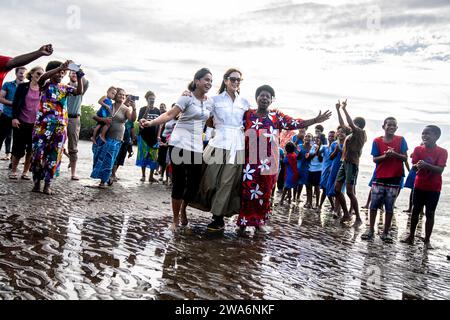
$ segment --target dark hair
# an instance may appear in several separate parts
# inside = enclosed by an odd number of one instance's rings
[[[336,132],[333,130],[332,130],[328,132],[328,134],[333,133],[335,134]]]
[[[262,85],[256,89],[255,98],[256,99],[262,91],[266,91],[270,93],[272,98],[275,97],[275,93],[273,88],[271,86],[267,85]]]
[[[146,101],[148,98],[148,97],[152,96],[156,97],[156,96],[153,91],[150,90],[146,92],[145,97]]]
[[[223,76],[223,79],[220,87],[218,93],[220,94],[226,90],[226,86],[225,81],[227,80],[231,73],[235,72],[239,73],[242,78],[242,72],[239,70],[235,68],[231,68],[227,70]],[[239,95],[240,93],[239,88],[237,91]]]
[[[337,130],[341,130],[347,135],[349,135],[351,132],[350,128],[346,126],[339,126],[338,125]]]
[[[50,61],[47,65],[45,71],[47,72],[51,70],[53,70],[61,66],[62,64],[62,62],[58,61]]]
[[[397,123],[397,120],[393,117],[388,117],[384,120],[383,124],[383,128],[385,126],[388,121],[396,121]]]
[[[117,96],[121,91],[125,93],[127,92],[123,89],[118,87],[116,89],[116,93],[113,99],[115,102],[117,98]]]
[[[315,128],[316,129],[321,131],[322,133],[324,131],[324,127],[323,126],[319,124],[320,125],[316,125]]]
[[[195,80],[199,80],[203,78],[205,75],[210,74],[212,75],[211,71],[207,68],[202,68],[196,72],[194,76],[194,80],[189,83],[188,88],[189,91],[195,91],[196,87],[195,82]]]
[[[285,149],[287,153],[291,153],[295,152],[296,148],[296,147],[293,143],[289,141],[289,142],[286,143],[285,148]]]
[[[439,139],[441,135],[441,130],[438,126],[432,125],[428,125],[424,128],[429,128],[437,137]]]
[[[364,128],[366,124],[365,119],[361,117],[356,117],[353,121],[355,125],[359,127],[360,129],[364,129]]]
[[[27,68],[26,67],[23,66],[15,68],[15,72],[16,76],[17,74],[20,70],[25,70],[26,72]]]

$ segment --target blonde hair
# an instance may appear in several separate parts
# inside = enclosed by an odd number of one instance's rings
[[[44,72],[44,69],[40,66],[36,66],[32,68],[26,75],[26,79],[30,81],[31,81],[32,75],[34,73],[39,69],[42,69]]]

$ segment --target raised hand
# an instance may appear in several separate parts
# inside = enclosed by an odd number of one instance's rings
[[[318,115],[315,119],[316,123],[320,123],[325,121],[329,119],[330,118],[332,114],[331,111],[327,110],[328,111],[324,111],[326,112],[322,114],[321,110]]]
[[[337,110],[339,110],[341,105],[341,104],[339,99],[337,104],[336,102],[336,106],[335,104]]]
[[[48,44],[43,46],[38,50],[43,56],[49,56],[53,53],[53,49],[51,44]]]
[[[344,110],[347,106],[347,98],[346,100],[342,102],[342,107]]]
[[[66,60],[60,67],[60,69],[65,71],[68,70],[69,64],[73,62],[72,60]]]

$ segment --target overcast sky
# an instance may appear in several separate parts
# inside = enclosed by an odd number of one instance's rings
[[[255,89],[262,84],[271,84],[276,92],[276,100],[273,105],[291,115],[307,118],[315,116],[319,109],[334,108],[335,100],[348,97],[350,115],[367,117],[370,123],[368,131],[379,133],[379,121],[390,115],[397,117],[403,133],[416,143],[421,137],[412,124],[438,123],[445,129],[442,143],[448,147],[450,92],[450,0],[311,1],[231,0],[226,1],[172,0],[159,1],[110,0],[34,1],[0,0],[2,11],[0,42],[0,53],[11,56],[38,48],[43,43],[53,43],[55,52],[51,59],[71,59],[83,66],[91,85],[84,99],[84,104],[95,104],[110,85],[122,87],[130,93],[141,96],[140,107],[146,90],[153,90],[156,94],[158,103],[170,104],[175,101],[199,68],[208,66],[213,72],[214,85],[211,94],[217,91],[224,72],[230,67],[242,69],[244,81],[241,85],[241,94],[253,103]],[[335,127],[337,119],[334,115],[327,128]],[[45,66],[49,59],[41,59],[36,63]]]

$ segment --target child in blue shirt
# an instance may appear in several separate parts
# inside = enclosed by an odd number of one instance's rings
[[[110,87],[107,91],[107,95],[100,98],[98,102],[101,106],[97,113],[97,117],[105,118],[112,117],[113,109],[113,104],[112,100],[115,97],[117,90],[115,87]],[[94,130],[93,135],[91,139],[95,145],[97,137],[97,135],[101,127],[101,131],[99,135],[100,139],[104,142],[106,142],[106,134],[110,127],[110,125],[98,122]]]

